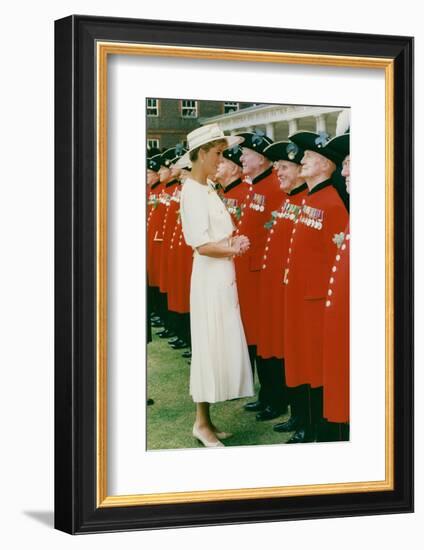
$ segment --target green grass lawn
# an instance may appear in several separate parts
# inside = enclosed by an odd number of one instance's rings
[[[166,339],[162,341],[153,333],[153,342],[148,344],[148,396],[155,401],[154,405],[147,407],[147,446],[148,450],[159,449],[195,448],[203,446],[191,434],[195,416],[195,406],[189,394],[189,381],[190,367],[181,355],[184,350],[173,350],[168,344]],[[255,413],[248,413],[243,410],[243,404],[255,398],[244,398],[211,405],[211,417],[219,429],[233,433],[233,437],[224,441],[225,446],[280,444],[286,442],[292,434],[280,434],[272,431],[272,425],[287,419],[288,415],[266,422],[256,422]]]

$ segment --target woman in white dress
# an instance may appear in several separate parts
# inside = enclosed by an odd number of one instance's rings
[[[234,227],[229,213],[207,177],[216,173],[223,149],[240,142],[242,138],[225,136],[216,123],[198,129],[188,134],[189,154],[192,165],[191,176],[185,180],[181,195],[180,209],[183,232],[186,243],[194,249],[190,296],[192,352],[190,379],[190,393],[196,405],[196,417],[192,434],[207,447],[223,447],[221,440],[231,435],[219,431],[210,419],[210,403],[254,395],[252,373],[244,331],[240,316],[234,266],[232,258],[236,255],[244,253],[250,245],[246,236],[232,237]]]

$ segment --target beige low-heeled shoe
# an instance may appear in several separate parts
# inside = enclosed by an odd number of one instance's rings
[[[198,431],[196,427],[193,427],[193,437],[195,437],[198,441],[204,445],[204,447],[211,448],[224,447],[224,445],[221,441],[211,442],[204,438],[200,432]]]
[[[233,434],[228,432],[226,432],[216,431],[215,434],[218,439],[223,440],[227,439],[233,436]]]

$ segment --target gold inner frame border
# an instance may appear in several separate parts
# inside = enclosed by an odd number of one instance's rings
[[[390,58],[381,58],[241,50],[157,45],[133,43],[96,41],[97,82],[96,98],[97,102],[97,175],[96,179],[97,195],[97,255],[96,259],[97,283],[97,335],[96,342],[97,418],[96,427],[97,453],[97,507],[116,507],[232,500],[383,491],[394,490],[394,180],[394,60]],[[386,220],[385,237],[385,402],[385,480],[375,481],[234,489],[108,496],[107,488],[107,268],[107,69],[108,55],[129,55],[260,62],[358,68],[384,69],[385,74],[385,216]]]

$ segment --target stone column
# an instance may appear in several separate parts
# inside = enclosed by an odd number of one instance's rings
[[[325,115],[320,115],[316,116],[316,131],[317,133],[322,132],[326,132],[326,122]]]
[[[288,121],[288,136],[289,136],[297,132],[298,130],[298,120],[296,119],[292,119]]]
[[[272,123],[267,123],[266,126],[266,134],[270,139],[274,140],[274,124]]]

